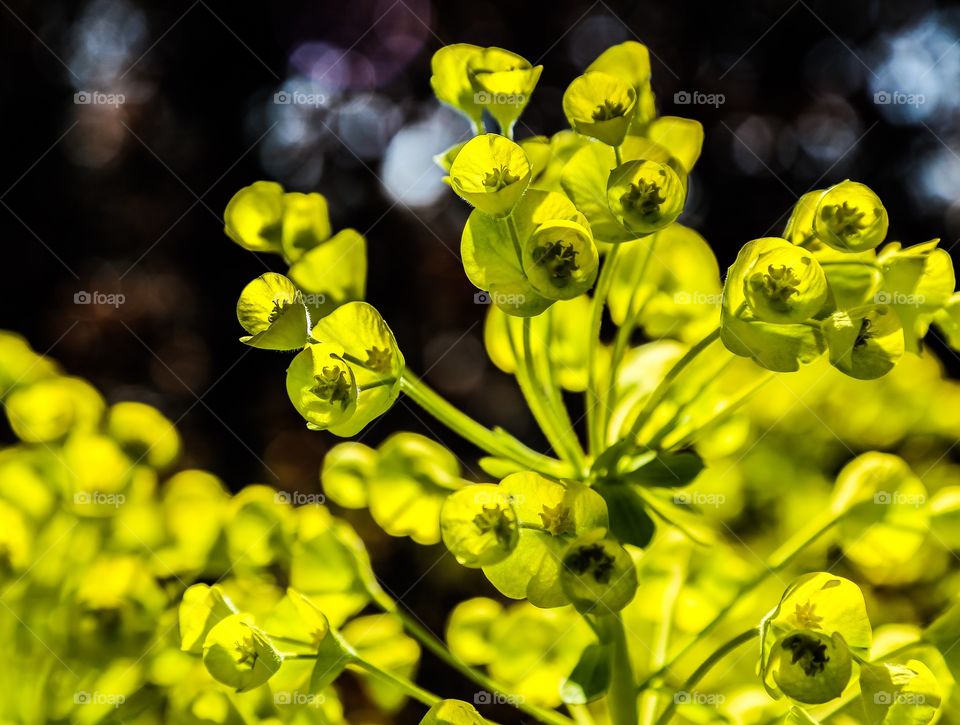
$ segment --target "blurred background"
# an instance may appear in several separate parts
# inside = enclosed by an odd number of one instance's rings
[[[369,299],[388,319],[410,364],[440,392],[484,422],[506,426],[533,444],[540,443],[513,383],[485,360],[482,342],[483,307],[477,305],[457,255],[467,207],[445,189],[430,157],[465,137],[466,123],[432,100],[429,58],[443,44],[463,42],[507,47],[545,68],[517,135],[550,134],[564,126],[559,100],[567,84],[608,45],[636,38],[650,47],[659,112],[696,118],[706,126],[706,141],[683,219],[711,241],[724,268],[746,240],[780,232],[795,198],[808,190],[853,177],[875,188],[890,211],[891,237],[911,244],[938,236],[951,251],[960,236],[960,4],[935,2],[760,1],[718,3],[672,2],[447,2],[420,0],[285,1],[257,6],[209,0],[164,3],[144,0],[1,0],[0,21],[3,162],[0,168],[0,221],[3,244],[0,322],[99,387],[109,399],[150,401],[179,424],[187,443],[183,465],[215,471],[234,489],[254,480],[298,491],[316,490],[318,465],[335,438],[307,431],[283,392],[285,356],[250,350],[237,342],[236,298],[247,281],[282,262],[243,251],[223,236],[221,211],[235,191],[257,179],[275,179],[290,189],[327,195],[335,229],[354,227],[369,238]],[[454,601],[478,583],[437,550],[386,539],[360,512],[350,517],[368,540],[388,586],[438,630],[448,607],[429,590],[432,576],[459,578],[462,587],[446,585],[442,594]],[[361,436],[373,446],[395,430],[433,431],[469,462],[475,452],[402,402]]]

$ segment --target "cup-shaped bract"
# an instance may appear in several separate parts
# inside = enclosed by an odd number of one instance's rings
[[[827,189],[820,195],[814,213],[813,224],[816,237],[825,244],[841,251],[852,252],[861,252],[876,248],[886,237],[888,226],[888,215],[878,196],[871,189],[860,183],[846,180]]]
[[[332,232],[326,197],[318,193],[307,193],[289,192],[284,195],[284,210],[281,237],[281,247],[284,257],[290,262],[294,262],[305,253],[328,239]]]
[[[599,255],[586,219],[578,214],[578,221],[560,219],[544,222],[522,243],[522,263],[525,274],[536,291],[545,298],[557,300],[568,300],[576,297],[588,290],[596,279],[599,263]]]
[[[496,134],[485,134],[476,137],[465,144],[452,163],[449,176],[451,186],[458,195],[481,211],[491,216],[501,217],[509,215],[528,187],[531,176],[531,168],[526,155],[520,146],[503,136]]]
[[[354,435],[392,406],[399,394],[400,378],[404,365],[404,360],[391,330],[377,310],[366,302],[354,301],[342,305],[316,323],[311,335],[317,341],[333,343],[341,349],[353,372],[360,392],[355,415],[338,425],[332,425],[329,430],[336,435],[346,437]]]
[[[310,331],[310,317],[301,293],[290,279],[280,274],[268,272],[251,281],[243,290],[237,304],[237,319],[249,335],[239,338],[241,342],[256,348],[278,350],[299,350],[306,344]]]
[[[241,692],[250,690],[266,682],[279,670],[283,659],[267,637],[255,625],[250,615],[241,613],[230,615],[221,620],[208,633],[203,646],[203,662],[211,676],[218,681]]]
[[[468,64],[471,60],[479,58],[483,53],[483,48],[470,44],[459,43],[442,46],[431,58],[431,86],[438,99],[461,113],[470,120],[476,132],[480,133],[483,129],[482,115],[484,106],[477,99],[477,95],[468,72]]]
[[[840,696],[850,680],[852,672],[852,657],[849,649],[839,632],[829,635],[824,632],[811,630],[796,630],[787,634],[775,643],[771,671],[774,680],[782,692],[792,699],[805,704],[822,704]]]
[[[828,349],[831,364],[851,377],[863,380],[879,378],[888,373],[902,357],[905,348],[903,326],[891,307],[879,305],[856,311],[835,313],[825,320],[821,327]]]
[[[174,424],[157,409],[139,402],[125,401],[112,405],[107,416],[107,430],[112,438],[118,442],[125,453],[135,461],[142,461],[156,469],[163,469],[173,464],[179,456],[181,448],[180,436]]]
[[[629,553],[617,542],[604,537],[604,531],[589,533],[571,544],[562,557],[563,564],[560,576],[560,580],[563,591],[577,610],[586,613],[607,614],[621,610],[632,601],[636,593],[638,584],[635,564]]]
[[[467,70],[469,79],[475,91],[475,101],[488,111],[500,125],[501,132],[507,135],[511,135],[513,126],[525,108],[541,75],[542,66],[535,66],[519,55],[497,47],[484,48],[479,54],[471,55],[467,60]]]
[[[294,359],[287,370],[286,387],[290,400],[312,429],[324,430],[347,422],[356,412],[359,392],[353,367],[344,360],[342,348],[332,343],[316,343],[307,345]]]
[[[635,159],[623,163],[610,173],[607,185],[607,202],[610,210],[623,227],[638,235],[650,234],[666,227],[677,219],[683,210],[686,194],[684,183],[673,169],[668,166],[649,159]]]
[[[443,504],[440,515],[440,523],[443,542],[461,565],[471,568],[476,568],[497,563],[507,558],[517,545],[519,538],[519,528],[516,510],[510,497],[497,486],[490,484],[473,484],[450,495]]]
[[[229,201],[224,214],[225,234],[241,246],[254,252],[281,252],[281,238],[284,210],[284,191],[281,185],[275,182],[259,181],[239,190]]]
[[[809,320],[820,310],[827,298],[828,288],[824,272],[814,257],[808,252],[781,239],[775,238],[765,238],[748,243],[744,250],[749,249],[746,268],[743,278],[743,290],[745,301],[756,318],[765,322],[780,324],[800,323]]]
[[[421,721],[419,725],[487,725],[488,721],[484,719],[474,707],[468,703],[458,700],[447,699],[434,704]]]
[[[583,135],[595,138],[610,146],[620,146],[626,136],[636,105],[636,91],[629,85],[615,76],[600,72],[588,72],[575,79],[567,88],[563,97],[563,111],[572,128]]]

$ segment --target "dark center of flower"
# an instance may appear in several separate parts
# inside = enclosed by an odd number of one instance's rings
[[[582,576],[588,573],[599,583],[604,584],[609,583],[614,569],[614,559],[607,553],[602,545],[598,543],[580,547],[567,556],[564,562],[565,566],[576,575]]]
[[[501,165],[486,174],[482,184],[490,191],[494,192],[498,191],[518,181],[520,177],[509,170],[506,166]]]
[[[493,533],[499,544],[504,545],[508,544],[512,535],[512,521],[507,508],[496,504],[488,506],[484,505],[480,513],[475,516],[473,522],[480,534]]]
[[[574,529],[569,509],[561,503],[553,507],[543,506],[539,515],[541,519],[543,527],[553,536],[558,536],[573,533]]]
[[[272,324],[277,321],[282,314],[287,305],[288,304],[278,299],[273,299],[273,307],[268,317],[268,323]]]
[[[334,404],[340,404],[342,409],[346,409],[350,399],[350,385],[344,370],[337,366],[323,367],[321,374],[315,376],[315,385],[310,391],[319,398]]]
[[[866,213],[861,211],[856,206],[852,206],[845,200],[842,204],[825,206],[820,214],[837,236],[844,237],[854,236],[866,228],[869,224],[865,220]]]
[[[542,267],[546,268],[553,284],[558,287],[563,287],[567,285],[573,275],[579,268],[576,258],[578,254],[572,244],[559,240],[539,245],[533,249],[532,256],[534,263]]]
[[[385,348],[381,349],[375,346],[366,350],[367,358],[364,364],[366,367],[377,372],[386,372],[390,370],[392,359],[392,355],[389,349]]]
[[[235,650],[237,654],[237,665],[247,665],[252,669],[255,665],[258,657],[252,635],[247,635],[235,643]]]
[[[826,665],[829,661],[826,651],[827,645],[816,638],[805,634],[798,633],[787,637],[782,643],[783,648],[792,652],[791,664],[799,664],[807,676],[812,677],[824,671]]]
[[[653,215],[658,213],[662,204],[667,200],[662,193],[660,186],[656,181],[650,181],[641,178],[634,183],[630,183],[627,191],[621,196],[620,200],[624,207],[631,209],[645,216]]]
[[[598,122],[610,120],[624,116],[626,112],[625,106],[619,102],[613,102],[606,98],[602,103],[597,106],[593,112],[592,117],[594,121]]]
[[[800,279],[792,268],[785,265],[776,266],[769,265],[766,273],[760,272],[750,276],[750,284],[753,290],[761,294],[775,307],[785,309],[791,297],[799,294]]]
[[[875,335],[870,329],[871,327],[871,323],[869,319],[864,318],[861,322],[859,331],[853,345],[856,350],[867,345],[868,341]]]

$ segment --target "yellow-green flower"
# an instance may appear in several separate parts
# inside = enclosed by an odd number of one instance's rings
[[[566,90],[563,97],[563,110],[572,128],[581,134],[595,138],[611,146],[619,146],[626,136],[636,104],[636,91],[625,82],[614,76],[600,72],[588,72],[575,79]]]
[[[440,516],[441,533],[445,545],[463,566],[477,568],[497,563],[508,557],[517,545],[519,538],[519,529],[516,510],[509,496],[501,491],[498,486],[490,484],[473,484],[450,495],[444,503]]]
[[[903,327],[893,309],[888,306],[872,306],[859,311],[837,312],[823,322],[822,328],[827,345],[831,364],[851,377],[864,380],[879,378],[891,371],[903,355],[905,347]]]
[[[751,261],[745,272],[743,286],[746,303],[757,319],[770,323],[785,324],[803,322],[814,316],[826,301],[828,292],[825,275],[819,264],[810,253],[781,239],[775,238],[766,238],[749,243]]]
[[[814,230],[818,239],[829,246],[841,251],[860,252],[876,248],[885,238],[888,228],[888,215],[878,196],[871,189],[860,183],[846,180],[825,190],[818,199],[814,214]]]
[[[487,109],[500,125],[501,132],[508,136],[512,134],[513,127],[529,100],[542,72],[542,66],[535,66],[519,55],[497,47],[489,47],[467,59],[467,69],[469,78],[475,92],[475,101]]]
[[[353,369],[343,358],[343,349],[332,343],[310,344],[295,357],[287,371],[286,386],[288,395],[294,406],[308,423],[308,427],[316,429],[326,429],[346,422],[356,411],[359,392]]]
[[[849,682],[852,672],[852,658],[849,648],[839,633],[828,634],[806,629],[792,631],[774,643],[774,652],[770,667],[772,677],[782,692],[796,701],[807,704],[821,704],[839,697]]]
[[[656,161],[641,159],[624,162],[611,172],[607,183],[607,201],[610,211],[623,227],[639,235],[649,234],[664,228],[675,221],[682,212],[686,195],[684,184],[673,169]]]
[[[253,689],[267,681],[279,670],[282,660],[280,655],[267,638],[253,623],[252,616],[245,614],[231,614],[220,621],[209,631],[203,646],[203,662],[212,678],[241,692]]]
[[[623,609],[634,597],[638,586],[636,568],[630,554],[615,541],[603,537],[604,531],[590,533],[572,544],[563,555],[563,566],[560,576],[561,585],[565,594],[579,611],[606,614]]]
[[[251,185],[240,189],[230,200],[224,213],[225,233],[240,246],[255,252],[281,252],[281,234],[284,209],[284,192],[282,186],[276,182],[258,181]]]
[[[483,129],[482,115],[484,106],[476,100],[476,93],[467,70],[469,61],[480,57],[483,53],[483,48],[474,45],[459,43],[441,47],[431,58],[431,86],[438,100],[459,111],[471,121],[476,133],[482,133]]]
[[[509,215],[530,184],[531,168],[525,153],[519,145],[498,134],[486,134],[476,137],[464,145],[451,165],[449,178],[452,189],[463,199],[488,215],[499,217]]]
[[[300,349],[306,344],[310,329],[310,317],[300,292],[289,278],[277,273],[265,273],[248,284],[242,292],[237,304],[237,316],[240,323],[249,334],[239,340],[252,347],[276,350],[291,350]]]
[[[535,232],[522,244],[522,263],[524,271],[531,284],[540,295],[552,300],[567,300],[577,297],[591,287],[596,278],[599,262],[598,252],[585,218],[578,214],[578,221],[570,221],[561,219],[548,221],[538,226]]]
[[[284,194],[284,211],[281,238],[281,247],[284,257],[290,262],[294,262],[304,254],[329,238],[332,232],[327,202],[325,197],[318,193],[303,193],[292,192]]]

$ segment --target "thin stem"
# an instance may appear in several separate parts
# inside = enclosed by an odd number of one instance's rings
[[[763,570],[742,586],[735,596],[724,605],[707,625],[660,668],[646,677],[639,686],[641,690],[646,689],[655,680],[661,679],[670,672],[671,668],[691,650],[693,646],[714,630],[735,607],[739,603],[772,575],[780,571],[787,566],[808,546],[814,542],[841,520],[845,512],[838,514],[830,512],[813,522],[806,528],[798,532],[770,555]]]
[[[716,664],[729,654],[745,643],[753,639],[759,635],[759,629],[754,627],[740,634],[723,644],[716,650],[694,671],[681,688],[680,691],[688,693],[692,692],[695,687],[712,668]],[[656,722],[656,725],[667,725],[677,705],[677,698],[673,697],[669,702],[667,706]]]
[[[589,348],[588,355],[588,382],[586,394],[586,410],[589,446],[589,451],[595,458],[603,449],[605,442],[603,438],[603,424],[599,421],[605,421],[608,414],[606,407],[607,401],[599,389],[598,376],[600,336],[604,308],[612,281],[619,245],[614,245],[605,259],[593,295],[591,326],[588,339]]]
[[[526,703],[523,697],[513,693],[483,673],[468,665],[451,653],[441,641],[415,618],[411,616],[383,592],[371,592],[375,604],[384,611],[393,614],[399,618],[406,629],[437,657],[468,679],[492,694],[498,695],[503,701],[511,704],[520,710],[548,725],[572,725],[572,721],[556,712]]]
[[[370,662],[361,658],[355,658],[351,663],[370,674],[396,686],[409,696],[430,707],[442,701],[440,697],[420,687],[414,683],[377,666]]]
[[[564,477],[571,475],[570,467],[559,461],[536,452],[502,431],[496,432],[489,429],[468,416],[440,396],[416,376],[408,369],[404,369],[400,381],[400,387],[409,397],[427,412],[449,428],[491,455],[507,459],[549,476]]]
[[[361,392],[379,387],[387,386],[396,383],[397,379],[392,377],[375,381],[358,386],[358,391]]]
[[[615,154],[616,165],[619,166],[623,163],[622,158],[622,152],[620,146],[613,146],[614,156]]]
[[[720,331],[719,327],[689,349],[673,366],[664,377],[650,396],[632,426],[628,438],[635,439],[669,391],[670,387],[683,370],[687,367],[719,337]]]
[[[611,681],[607,696],[611,725],[638,725],[637,694],[632,664],[630,657],[623,623],[619,613],[606,616],[608,629],[612,637],[611,660]]]

